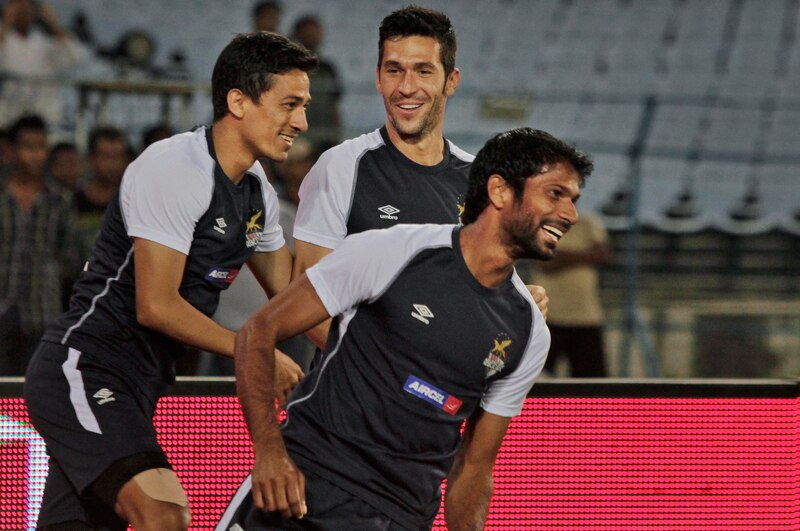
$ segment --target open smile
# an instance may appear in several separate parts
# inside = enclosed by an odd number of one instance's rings
[[[551,225],[542,225],[540,229],[545,236],[546,241],[552,242],[555,246],[563,236],[566,231],[562,231],[562,230]]]

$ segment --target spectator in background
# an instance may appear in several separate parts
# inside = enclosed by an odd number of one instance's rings
[[[53,183],[68,193],[73,194],[78,191],[80,181],[83,176],[85,171],[84,162],[76,145],[70,142],[60,142],[51,148],[48,157],[46,167],[46,175],[51,178]]]
[[[85,179],[85,185],[75,193],[75,201],[78,212],[77,228],[79,235],[79,245],[82,258],[86,259],[91,253],[92,246],[99,233],[106,208],[117,193],[123,174],[130,160],[130,149],[126,135],[119,129],[112,127],[98,127],[89,134],[89,152],[88,157],[89,173]]]
[[[261,1],[256,3],[252,11],[253,26],[255,31],[260,31],[279,32],[280,18],[282,9],[280,3],[276,1]]]
[[[551,334],[551,346],[545,367],[552,375],[560,358],[566,356],[570,366],[571,377],[607,377],[602,328],[604,317],[600,299],[597,267],[610,263],[611,253],[607,233],[598,216],[588,213],[581,213],[580,222],[564,235],[552,260],[537,262],[539,271],[533,279],[547,290],[550,300],[548,316],[548,324]]]
[[[175,134],[171,127],[163,122],[150,127],[144,131],[142,138],[141,149],[142,151],[155,142],[169,138]]]
[[[7,129],[0,129],[0,181],[13,169],[14,155],[13,143]]]
[[[62,27],[51,8],[33,0],[8,0],[3,9],[0,31],[0,72],[17,79],[6,80],[2,87],[2,99],[5,103],[0,110],[0,117],[8,121],[30,111],[44,116],[48,123],[61,124],[61,110],[58,86],[46,79],[58,76],[88,57],[88,51]]]
[[[313,15],[307,15],[302,17],[295,22],[292,34],[292,38],[316,54],[320,60],[319,68],[311,77],[311,86],[312,102],[307,112],[309,127],[308,139],[312,141],[316,149],[323,151],[341,142],[341,122],[339,108],[339,104],[342,94],[342,88],[335,65],[319,54],[319,48],[324,38],[324,30],[320,19]]]
[[[47,155],[47,136],[45,123],[41,117],[32,115],[20,118],[12,127],[10,133],[15,161],[13,170],[0,184],[0,284],[0,375],[23,375],[29,358],[47,325],[63,311],[63,294],[77,276],[79,269],[75,253],[74,236],[74,213],[72,204],[61,192],[50,187],[43,176]]]

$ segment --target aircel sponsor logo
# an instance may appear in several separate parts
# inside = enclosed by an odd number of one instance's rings
[[[412,375],[409,375],[404,386],[405,391],[432,404],[438,408],[451,415],[456,415],[462,404],[461,400]]]
[[[378,210],[383,213],[380,216],[381,219],[396,220],[400,219],[395,215],[401,211],[395,207],[391,205],[384,205],[386,206],[379,207]]]
[[[208,280],[214,282],[223,282],[229,284],[234,281],[239,272],[239,269],[233,269],[217,267],[211,267],[208,271],[205,277]]]

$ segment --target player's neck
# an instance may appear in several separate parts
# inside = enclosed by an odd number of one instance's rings
[[[253,156],[242,142],[236,130],[227,123],[225,117],[214,123],[211,130],[211,134],[217,161],[225,174],[235,185],[240,183],[245,173],[255,162]]]
[[[434,166],[442,162],[444,158],[444,140],[440,126],[433,131],[419,135],[409,136],[401,135],[390,123],[386,123],[386,129],[392,143],[402,154],[415,163],[425,166]]]
[[[459,234],[461,250],[468,269],[481,285],[491,288],[497,287],[507,280],[513,271],[514,261],[510,256],[498,236],[499,234],[487,219],[480,218],[474,222],[464,227]]]

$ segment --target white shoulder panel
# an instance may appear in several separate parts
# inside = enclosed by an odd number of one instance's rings
[[[211,200],[214,184],[213,174],[214,162],[208,151],[204,128],[200,128],[195,132],[179,134],[150,146],[135,160],[128,167],[123,177],[120,190],[120,206],[128,235],[154,241],[185,254],[189,252],[196,223],[207,209]]]
[[[351,202],[358,163],[363,154],[384,144],[378,129],[370,133],[346,141],[324,152],[303,180],[299,193],[300,200],[294,227],[293,238],[326,248],[335,249],[347,234],[347,218]]]
[[[346,237],[339,247],[306,272],[330,316],[336,316],[364,301],[373,301],[383,293],[415,255],[426,249],[452,246],[452,233],[456,226],[428,224],[421,225],[401,224],[388,229],[367,231]]]

